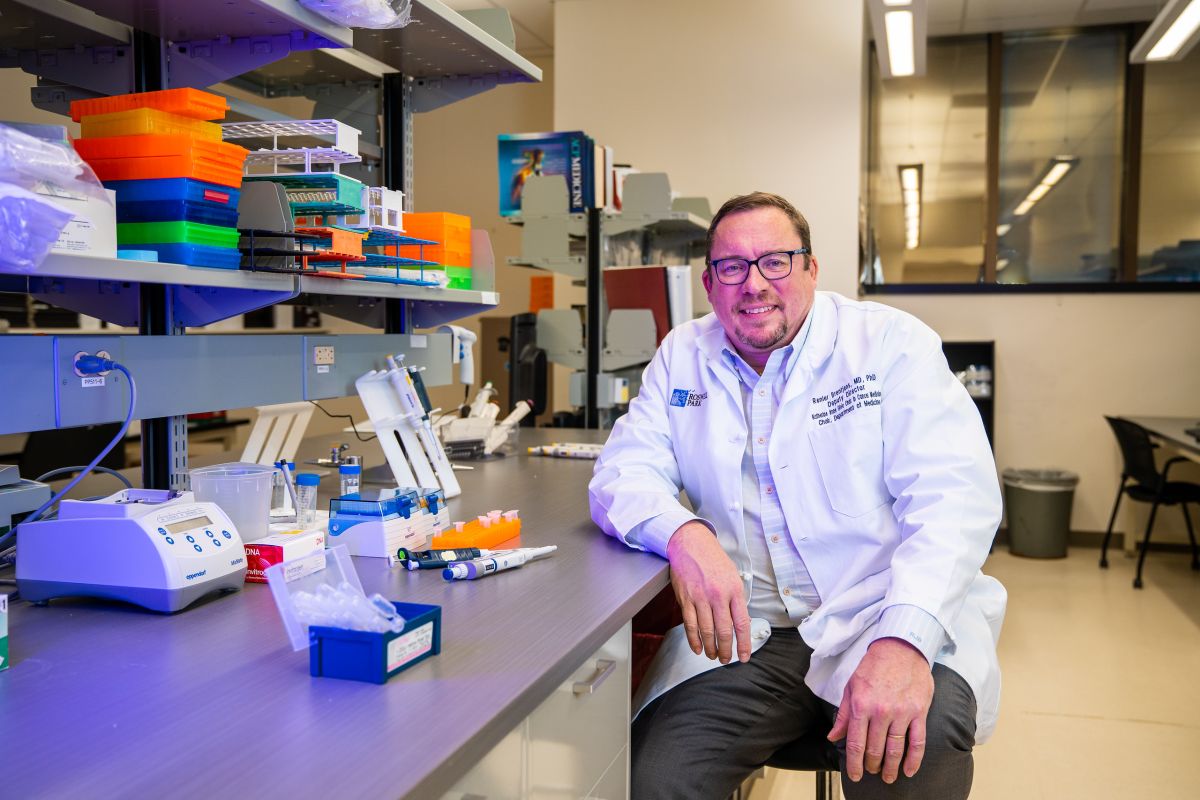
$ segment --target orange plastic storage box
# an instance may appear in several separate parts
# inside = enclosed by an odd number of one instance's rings
[[[88,115],[81,120],[81,133],[83,138],[92,138],[155,134],[185,135],[200,139],[222,141],[221,125],[150,108],[139,108],[110,114]]]
[[[242,185],[242,169],[248,152],[245,148],[225,142],[195,139],[189,136],[153,134],[75,140],[74,145],[79,155],[92,166],[101,181],[115,181],[172,178],[188,178],[235,188]]]
[[[409,245],[400,247],[400,256],[416,259],[421,258],[443,265],[468,268],[472,266],[471,229],[471,220],[468,216],[444,212],[425,212],[421,213],[405,213],[403,219],[405,235],[421,239],[437,241],[439,245],[427,245],[423,246]]]
[[[200,120],[219,120],[224,118],[229,107],[226,97],[192,88],[173,89],[122,95],[110,97],[71,101],[71,118],[78,123],[84,116],[108,114],[143,108],[151,108]]]

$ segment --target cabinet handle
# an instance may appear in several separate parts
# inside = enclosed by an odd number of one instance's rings
[[[577,682],[573,684],[573,693],[578,696],[593,694],[615,670],[616,666],[616,661],[612,660],[597,660],[596,665],[596,672],[588,681],[582,682]]]

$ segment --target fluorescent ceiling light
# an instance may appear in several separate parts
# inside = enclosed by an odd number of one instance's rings
[[[902,197],[905,228],[905,249],[911,250],[919,246],[920,240],[921,214],[921,188],[923,167],[919,164],[911,164],[898,166]]]
[[[1012,228],[1012,223],[1005,223],[997,226],[997,235],[1002,236],[1006,235]]]
[[[924,75],[926,67],[927,0],[867,0],[881,76],[886,79]]]
[[[913,16],[911,11],[893,11],[885,14],[885,25],[890,69],[893,77],[913,76],[915,70],[913,27]]]
[[[1180,60],[1192,49],[1200,38],[1200,0],[1171,0],[1152,22],[1146,32],[1131,51],[1130,62],[1135,63]]]
[[[1052,157],[1040,176],[1021,202],[1011,212],[1011,216],[1020,217],[1025,215],[1059,183],[1079,162],[1079,157],[1066,155]]]

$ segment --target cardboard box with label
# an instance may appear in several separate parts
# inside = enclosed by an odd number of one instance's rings
[[[36,189],[37,193],[48,197],[61,207],[72,213],[74,217],[61,232],[50,252],[110,258],[117,258],[117,228],[114,190],[104,190],[109,199],[108,204],[98,197],[68,190],[49,184],[41,184]]]
[[[287,530],[286,526],[272,525],[272,532],[264,538],[245,543],[247,559],[246,582],[267,583],[264,570],[273,565],[302,558],[325,548],[326,535],[323,530],[315,529],[305,530],[295,529]]]

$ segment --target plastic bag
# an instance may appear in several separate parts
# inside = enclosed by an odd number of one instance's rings
[[[384,29],[405,27],[411,21],[411,0],[299,0],[301,5],[328,20],[337,24],[352,28]]]
[[[0,183],[8,183],[27,189],[36,189],[39,183],[52,184],[72,192],[99,198],[111,206],[112,200],[92,169],[69,144],[36,138],[7,125],[0,124]]]
[[[72,213],[47,198],[15,185],[0,183],[0,267],[21,272],[32,272],[44,259],[64,228],[73,217]]]

